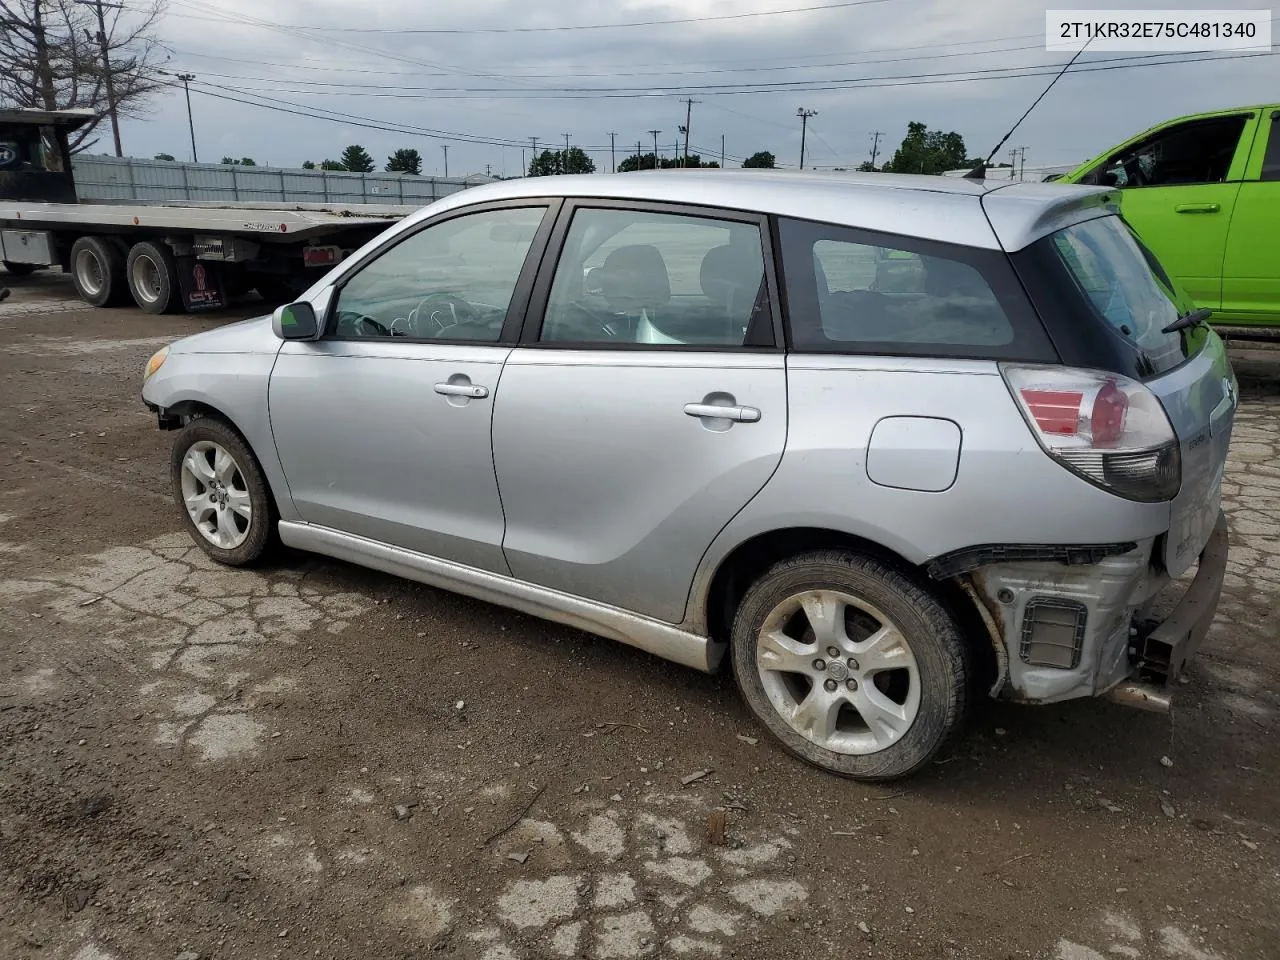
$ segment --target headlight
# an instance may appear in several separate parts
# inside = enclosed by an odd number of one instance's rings
[[[165,361],[169,351],[169,347],[165,346],[153,354],[147,362],[144,371],[144,381],[148,379],[159,370]]]

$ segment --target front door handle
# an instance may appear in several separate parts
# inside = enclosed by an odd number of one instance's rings
[[[1219,203],[1207,202],[1205,203],[1185,203],[1175,205],[1174,209],[1176,213],[1195,214],[1218,213],[1221,208]]]
[[[750,423],[757,422],[761,419],[761,411],[755,407],[737,405],[731,406],[703,403],[688,403],[684,405],[684,413],[692,417],[700,418],[719,419]]]
[[[455,396],[473,399],[481,399],[488,396],[488,387],[466,383],[456,383],[444,382],[434,384],[434,392],[446,396]]]

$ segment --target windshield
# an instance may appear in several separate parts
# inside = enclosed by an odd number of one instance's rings
[[[1071,226],[1053,235],[1051,244],[1075,282],[1108,325],[1137,347],[1154,372],[1161,372],[1177,365],[1187,356],[1183,335],[1178,332],[1162,333],[1163,329],[1178,318],[1188,304],[1182,303],[1170,280],[1153,256],[1142,245],[1119,217],[1109,216]]]

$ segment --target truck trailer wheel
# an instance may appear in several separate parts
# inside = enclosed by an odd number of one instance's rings
[[[84,301],[95,307],[105,307],[122,303],[126,297],[125,258],[116,245],[106,238],[94,236],[84,236],[77,239],[71,248],[70,259],[72,278],[78,294]]]
[[[129,288],[136,303],[145,313],[160,314],[174,312],[180,304],[179,282],[175,258],[165,244],[149,241],[140,241],[129,250],[126,269]]]

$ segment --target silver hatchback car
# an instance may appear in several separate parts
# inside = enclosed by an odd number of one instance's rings
[[[1168,708],[1168,688],[1209,630],[1228,553],[1219,493],[1236,403],[1236,384],[1221,342],[1117,214],[1114,194],[1098,188],[916,177],[676,172],[527,179],[468,190],[421,210],[353,253],[295,302],[268,316],[179,340],[148,362],[142,395],[163,428],[179,430],[171,459],[174,497],[197,543],[223,564],[251,564],[273,539],[569,624],[708,672],[729,661],[748,707],[788,750],[836,774],[881,781],[918,771],[957,729],[972,698],[984,694],[1037,703],[1100,695],[1152,709]],[[1177,578],[1175,601],[1156,599]]]

